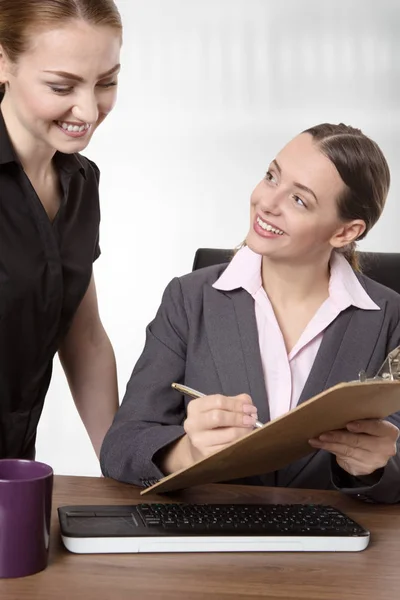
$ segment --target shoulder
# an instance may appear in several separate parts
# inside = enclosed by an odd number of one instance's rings
[[[382,308],[386,306],[388,310],[400,319],[400,294],[389,288],[379,283],[367,276],[361,273],[356,273],[356,275],[361,284],[375,303]]]
[[[194,294],[198,294],[200,292],[206,287],[212,286],[218,279],[227,267],[227,263],[220,264],[202,268],[187,274],[178,278],[182,291],[185,296],[190,296]]]
[[[182,340],[186,340],[189,330],[192,326],[204,312],[204,292],[205,288],[210,288],[227,266],[226,264],[222,264],[203,268],[171,280],[165,289],[162,298],[156,317],[150,325],[154,335],[162,336],[164,331],[170,331],[171,327],[178,335]],[[218,290],[212,290],[218,293]]]
[[[222,273],[227,268],[227,263],[214,265],[200,269],[184,275],[177,277],[170,281],[164,292],[163,299],[163,303],[167,303],[176,306],[178,303],[183,304],[187,307],[195,305],[199,306],[203,301],[204,288],[210,288],[217,280]]]

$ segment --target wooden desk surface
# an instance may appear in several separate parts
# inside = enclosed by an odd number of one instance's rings
[[[0,600],[132,600],[197,600],[205,598],[212,600],[239,600],[247,598],[264,598],[288,600],[364,600],[369,597],[378,600],[397,600],[400,595],[400,506],[376,506],[349,499],[335,492],[327,492],[220,485],[202,486],[168,497],[172,500],[199,502],[300,502],[329,503],[343,510],[371,531],[371,541],[367,550],[357,553],[238,553],[75,555],[65,550],[60,539],[56,507],[68,504],[129,504],[141,501],[137,488],[101,478],[55,476],[55,480],[49,567],[44,571],[31,577],[9,580],[0,580]],[[146,501],[160,501],[160,496],[145,496]]]

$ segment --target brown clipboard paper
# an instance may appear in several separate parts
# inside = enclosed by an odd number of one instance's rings
[[[141,494],[152,492],[161,493],[182,489],[197,485],[219,482],[268,473],[282,468],[314,451],[308,443],[309,439],[317,437],[327,431],[344,428],[349,421],[370,418],[384,418],[400,410],[400,381],[372,381],[341,383],[332,387],[303,403],[294,409],[259,428],[221,450],[185,468],[163,478],[153,485],[143,490]]]

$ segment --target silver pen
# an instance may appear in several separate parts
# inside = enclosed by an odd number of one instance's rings
[[[176,383],[172,383],[171,386],[172,388],[177,390],[184,394],[194,398],[204,397],[207,394],[205,394],[187,386],[180,384]],[[263,427],[263,423],[257,420],[255,422],[255,428],[259,428]]]

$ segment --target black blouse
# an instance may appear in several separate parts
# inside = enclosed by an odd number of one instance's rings
[[[98,190],[99,172],[95,164],[80,155],[56,153],[54,159],[59,175],[62,191],[62,201],[54,222],[50,221],[42,204],[25,173],[14,151],[0,109],[0,457],[34,458],[36,430],[51,377],[53,358],[89,285],[93,262],[100,253],[98,242],[100,215]]]

